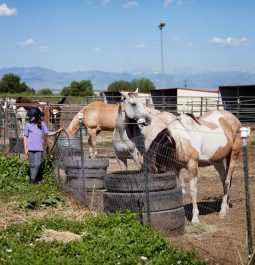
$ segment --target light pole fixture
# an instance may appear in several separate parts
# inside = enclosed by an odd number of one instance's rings
[[[165,28],[166,23],[162,22],[160,22],[160,24],[158,26],[160,30],[161,47],[161,62],[162,78],[162,87],[164,90],[164,63],[163,48],[163,37],[162,30],[164,26]]]

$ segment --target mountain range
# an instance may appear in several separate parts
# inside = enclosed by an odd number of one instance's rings
[[[72,81],[91,80],[94,91],[104,91],[110,83],[120,80],[130,81],[134,79],[149,78],[157,88],[161,88],[162,76],[160,72],[156,72],[150,69],[138,69],[131,71],[123,72],[119,73],[99,71],[91,71],[61,72],[54,71],[46,68],[38,67],[13,67],[9,68],[0,68],[0,78],[2,78],[5,74],[12,73],[19,76],[21,78],[21,82],[25,82],[29,86],[37,90],[44,88],[49,88],[53,91],[56,92],[60,91],[63,87],[70,85]],[[216,90],[219,86],[228,85],[236,85],[255,84],[255,72],[233,71],[195,71],[191,69],[179,69],[169,73],[164,73],[164,88],[182,88],[186,87],[196,89],[201,89]]]

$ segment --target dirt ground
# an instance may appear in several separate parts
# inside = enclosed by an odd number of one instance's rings
[[[247,231],[246,208],[245,190],[243,164],[242,153],[239,157],[238,164],[233,177],[230,195],[230,208],[228,214],[224,219],[220,219],[219,216],[222,194],[222,184],[216,172],[212,167],[199,169],[198,192],[198,203],[200,214],[199,218],[201,222],[197,225],[191,224],[190,219],[192,211],[191,203],[191,199],[188,193],[184,195],[184,201],[186,217],[186,226],[184,235],[173,238],[167,238],[177,246],[190,248],[193,247],[199,255],[208,260],[208,264],[247,264],[247,257],[248,253],[247,242]],[[249,181],[251,209],[253,242],[254,244],[255,234],[254,226],[255,224],[255,171],[254,166],[255,148],[249,148]],[[188,179],[186,176],[185,183],[188,183]]]
[[[175,245],[184,248],[193,248],[202,257],[208,261],[208,264],[225,264],[247,264],[247,245],[246,206],[244,183],[243,161],[241,153],[234,174],[231,189],[230,198],[231,206],[227,215],[224,219],[220,219],[219,215],[222,192],[222,185],[218,175],[213,167],[202,168],[199,170],[198,191],[198,203],[200,214],[200,223],[196,225],[190,223],[192,213],[191,200],[189,193],[188,177],[185,175],[186,190],[187,192],[184,196],[184,203],[186,219],[185,231],[183,235],[173,236],[165,235],[170,242]],[[49,216],[57,213],[66,216],[77,218],[85,216],[90,211],[74,197],[70,194],[66,194],[66,205],[53,209],[46,209],[38,211],[23,211],[18,206],[18,202],[14,201],[7,205],[0,205],[0,227],[5,227],[11,222],[30,222],[31,218],[36,217]],[[250,193],[252,216],[253,241],[255,238],[255,211],[255,171],[254,167],[255,155],[255,148],[248,148],[249,158],[249,171]],[[108,172],[120,170],[115,158],[113,158],[114,154],[112,149],[108,147],[103,147],[97,151],[104,157],[111,157]],[[129,161],[132,170],[133,161]],[[91,213],[96,214],[96,212]]]

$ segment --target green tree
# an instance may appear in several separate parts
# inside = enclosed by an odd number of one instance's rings
[[[93,88],[92,84],[90,80],[82,80],[81,82],[80,80],[79,87],[79,95],[82,96],[91,96],[95,93],[93,93]]]
[[[61,95],[66,96],[72,95],[71,94],[71,87],[70,86],[68,87],[64,87],[61,92]]]
[[[128,81],[120,80],[118,81],[113,82],[108,86],[107,90],[109,91],[113,91],[128,90],[132,90],[130,83]]]
[[[95,93],[93,93],[93,88],[92,84],[90,80],[83,80],[79,82],[75,81],[73,81],[71,82],[71,86],[65,87],[62,89],[61,94],[65,96],[91,96]]]
[[[44,88],[40,90],[36,93],[40,96],[49,96],[54,95],[54,94],[51,89],[48,88]]]
[[[17,75],[10,73],[9,74],[5,74],[2,78],[0,82],[0,93],[18,93],[31,92],[34,90],[27,86],[25,82],[21,83],[20,82],[20,77]]]
[[[131,90],[135,91],[138,87],[139,92],[141,92],[153,90],[155,89],[155,86],[152,81],[146,78],[143,78],[139,79],[135,79],[130,82],[132,88]]]

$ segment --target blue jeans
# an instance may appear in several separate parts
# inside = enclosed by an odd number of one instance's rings
[[[41,151],[29,151],[28,154],[28,158],[30,166],[30,180],[37,181],[41,180],[40,179],[41,167],[43,159],[43,152]]]

